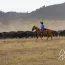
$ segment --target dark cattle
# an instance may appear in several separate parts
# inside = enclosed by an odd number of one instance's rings
[[[20,38],[27,38],[31,37],[31,38],[36,36],[36,32],[28,31],[18,31],[17,33],[17,37]]]
[[[3,38],[3,33],[0,33],[0,39]]]
[[[17,38],[24,38],[25,36],[25,32],[23,31],[17,31]]]
[[[58,32],[56,31],[51,32],[53,33],[53,36],[58,36]]]
[[[6,39],[7,38],[32,38],[37,37],[37,32],[36,31],[32,32],[34,31],[11,31],[9,32],[4,32],[0,33],[0,40],[2,38]],[[60,36],[64,36],[65,34],[65,29],[63,32],[62,30],[59,34]],[[53,36],[58,36],[58,32],[57,31],[53,31]]]
[[[13,31],[12,31],[8,33],[9,36],[7,37],[12,38],[17,38],[17,32]]]
[[[26,35],[25,37],[28,38],[32,38],[36,36],[36,32],[29,31],[25,31]]]
[[[31,37],[31,38],[36,36],[36,32],[28,31],[16,31],[18,32],[14,31],[9,31],[11,32],[4,32],[0,34],[0,36],[4,38],[4,39],[7,38],[27,38]]]
[[[9,37],[9,32],[4,32],[2,33],[3,35],[4,40],[5,39]]]
[[[60,30],[59,36],[65,36],[65,30],[61,31]]]

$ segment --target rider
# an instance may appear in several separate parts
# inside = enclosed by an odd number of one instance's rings
[[[39,22],[41,23],[41,31],[43,35],[44,27],[44,23],[43,22]]]
[[[39,22],[41,23],[41,30],[44,31],[44,23],[43,22]]]

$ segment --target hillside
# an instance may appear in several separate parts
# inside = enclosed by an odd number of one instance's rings
[[[36,11],[32,11],[31,13],[26,12],[28,13],[23,13],[11,12],[7,12],[7,13],[0,11],[0,19],[1,21],[6,20],[6,21],[9,20],[16,20],[20,19],[25,20],[36,20],[40,19],[51,20],[65,20],[65,3],[61,3],[63,4],[57,4],[48,6],[44,6],[40,8],[35,10]]]
[[[30,18],[38,18],[45,19],[50,20],[48,19],[53,20],[65,20],[65,3],[61,4],[51,5],[46,7],[44,6],[39,9],[38,9],[35,11],[31,12],[31,16],[33,16]]]

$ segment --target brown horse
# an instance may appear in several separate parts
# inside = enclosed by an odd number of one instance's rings
[[[47,41],[50,36],[52,41],[52,38],[53,34],[52,33],[53,31],[49,29],[44,30],[42,34],[42,30],[35,26],[33,26],[32,28],[32,32],[33,30],[37,30],[36,31],[37,36],[36,34],[37,40],[40,35],[41,38],[41,40],[43,36],[46,35],[47,37]]]

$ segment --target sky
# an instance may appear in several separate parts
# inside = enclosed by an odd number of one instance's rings
[[[0,11],[8,12],[8,11],[21,12],[31,12],[45,5],[46,6],[52,5],[55,4],[64,3],[65,1],[65,0],[0,0]]]

